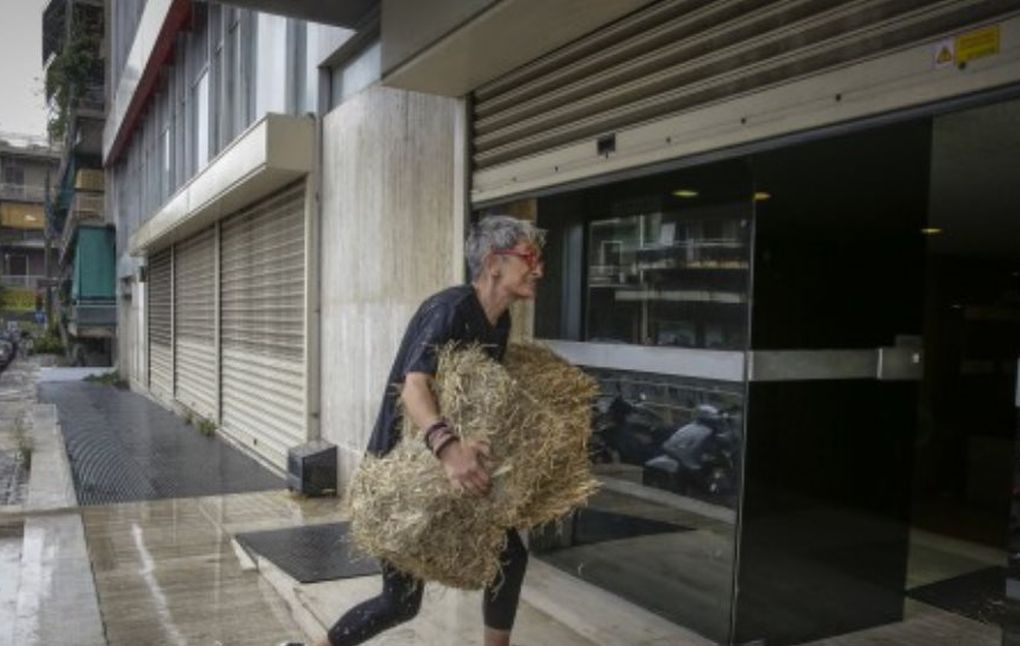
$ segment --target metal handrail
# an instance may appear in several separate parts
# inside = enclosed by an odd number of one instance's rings
[[[4,287],[30,289],[38,289],[40,281],[44,281],[46,277],[41,275],[5,275],[0,276],[0,282]]]
[[[0,199],[14,200],[32,202],[44,202],[46,195],[45,186],[16,184],[8,183],[0,183]]]

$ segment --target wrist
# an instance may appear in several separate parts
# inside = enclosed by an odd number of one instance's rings
[[[442,461],[454,445],[459,445],[459,438],[451,433],[451,434],[438,440],[432,452],[435,457],[441,461]]]
[[[449,424],[445,419],[441,418],[427,427],[426,427],[422,435],[423,442],[428,450],[434,452],[437,442],[441,437],[450,432]]]

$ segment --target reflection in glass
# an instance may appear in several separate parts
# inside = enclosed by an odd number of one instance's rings
[[[743,386],[624,371],[589,370],[602,386],[593,406],[591,457],[603,489],[584,507],[559,524],[531,532],[531,546],[536,555],[561,569],[713,639],[725,641],[729,631],[735,523],[740,474]]]
[[[588,244],[586,319],[586,341],[619,342],[649,345],[719,349],[741,349],[745,343],[747,295],[749,221],[741,212],[725,211],[696,204],[679,204],[667,194],[636,200],[621,200],[611,205],[612,217],[590,221],[587,226]]]
[[[530,546],[535,556],[568,574],[718,642],[729,642],[733,591],[736,519],[740,490],[744,413],[744,384],[683,377],[685,364],[695,354],[682,349],[744,351],[747,341],[752,186],[744,163],[726,162],[489,207],[478,216],[500,212],[534,219],[547,233],[545,272],[534,311],[534,335],[541,339],[614,344],[612,354],[621,364],[586,369],[601,385],[592,407],[591,461],[602,488],[585,507],[557,523],[530,532]],[[631,355],[648,350],[643,346],[658,346],[658,352],[675,354],[677,369],[668,375],[641,372]]]

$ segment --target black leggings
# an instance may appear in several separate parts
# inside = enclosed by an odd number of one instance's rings
[[[381,632],[414,618],[420,609],[424,588],[423,583],[383,562],[382,567],[383,588],[380,595],[356,606],[340,618],[328,632],[329,642],[334,646],[353,646],[364,642]],[[503,567],[501,575],[492,587],[486,589],[483,595],[483,617],[486,626],[493,629],[509,631],[513,625],[528,558],[527,551],[516,530],[509,530],[506,548],[500,558]]]

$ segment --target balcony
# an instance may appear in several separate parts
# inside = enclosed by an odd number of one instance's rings
[[[41,203],[45,201],[46,193],[45,186],[4,183],[0,183],[0,201],[5,200],[28,202],[36,202]]]
[[[71,305],[69,313],[69,330],[72,335],[83,337],[103,337],[112,336],[117,324],[117,308],[115,299],[80,301]]]
[[[63,228],[59,245],[60,253],[60,264],[64,265],[70,258],[68,252],[72,244],[78,228],[82,224],[101,226],[112,223],[107,221],[105,206],[105,193],[77,191],[72,199],[71,207],[68,212],[68,216]]]
[[[0,276],[0,285],[7,288],[35,290],[46,286],[48,282],[46,277],[41,275],[5,275]]]
[[[102,76],[98,81],[89,83],[83,91],[77,102],[77,116],[80,118],[92,118],[102,120],[105,118],[105,92],[102,80]]]
[[[42,250],[45,246],[45,240],[44,231],[40,230],[11,229],[7,228],[0,230],[0,247],[23,249],[37,249]]]
[[[75,218],[81,221],[99,219],[105,218],[105,193],[99,192],[95,192],[77,191],[72,201],[72,212]]]

